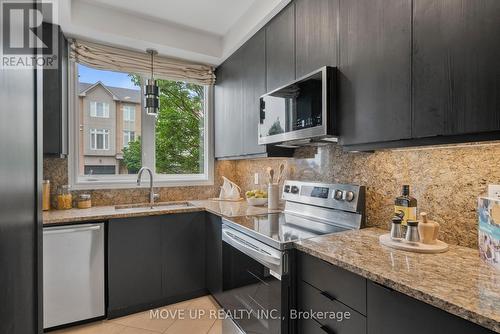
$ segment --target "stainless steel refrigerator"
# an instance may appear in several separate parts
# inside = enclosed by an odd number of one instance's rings
[[[42,223],[40,207],[40,196],[42,172],[42,156],[40,143],[42,103],[41,96],[41,77],[36,70],[22,69],[8,69],[0,68],[0,302],[0,334],[20,334],[41,333],[42,323],[42,313],[41,264]],[[1,21],[3,34],[5,38],[6,22],[4,14]],[[2,48],[6,45],[3,39]]]

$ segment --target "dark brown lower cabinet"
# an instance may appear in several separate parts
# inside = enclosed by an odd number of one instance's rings
[[[318,258],[309,255],[301,254],[298,257],[298,266],[300,273],[300,280],[305,282],[319,290],[325,295],[330,296],[360,313],[366,316],[366,279],[344,269],[330,264]]]
[[[318,334],[327,334],[329,333],[325,331],[329,330],[323,326],[318,322],[312,319],[307,319],[309,320],[304,320],[300,321],[300,322],[297,333]]]
[[[449,333],[472,334],[492,334],[492,331],[432,306],[400,293],[370,281],[368,281],[367,290],[367,312],[368,334],[438,334]]]
[[[161,267],[161,222],[159,217],[143,217],[139,218],[131,218],[113,219],[108,222],[108,317],[112,318],[154,307],[161,301],[162,276]]]
[[[157,216],[111,219],[108,224],[108,262],[107,266],[108,284],[108,318],[113,318],[193,298],[206,294],[205,267],[205,212],[194,212]]]
[[[206,213],[206,250],[205,254],[206,258],[206,285],[208,290],[211,294],[216,296],[218,293],[222,292],[222,280],[223,274],[222,269],[222,221],[220,217],[210,213]]]
[[[366,333],[366,317],[337,300],[332,296],[300,280],[298,286],[298,293],[299,311],[306,312],[299,316],[303,318],[299,320],[299,328],[310,327],[314,328],[314,323],[310,323],[312,319],[308,319],[310,315],[319,326],[318,333],[355,334]],[[310,333],[307,331],[303,331],[299,333]]]
[[[165,216],[165,221],[161,222],[162,252],[163,252],[161,261],[162,269],[162,294],[165,301],[171,302],[175,302],[192,298],[197,296],[206,294],[205,267],[206,266],[205,255],[205,237],[206,229],[204,212],[195,212],[191,213],[173,214]]]
[[[449,333],[472,334],[492,334],[493,332],[483,327],[413,298],[373,282],[339,267],[298,251],[297,258],[297,292],[296,311],[305,313],[296,313],[294,326],[297,334],[332,334],[440,334]],[[335,312],[335,317],[331,320],[329,312]]]

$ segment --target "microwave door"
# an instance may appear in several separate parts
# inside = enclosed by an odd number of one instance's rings
[[[286,100],[280,97],[273,96],[269,96],[262,99],[261,106],[261,117],[259,127],[259,135],[262,137],[266,137],[280,134],[285,133],[287,127],[286,106]]]
[[[291,141],[309,140],[334,135],[334,127],[329,125],[334,118],[331,114],[335,109],[330,107],[331,103],[331,97],[335,88],[333,84],[334,73],[332,69],[329,70],[325,67],[297,81],[262,96],[260,100],[260,121],[258,125],[259,131],[259,144],[273,144]]]

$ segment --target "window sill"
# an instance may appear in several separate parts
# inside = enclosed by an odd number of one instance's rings
[[[149,176],[145,175],[142,180],[141,185],[137,187],[136,179],[120,180],[113,181],[111,180],[98,180],[92,181],[81,179],[71,185],[73,190],[100,190],[123,189],[148,188],[150,187],[149,182]],[[184,187],[207,186],[213,186],[214,184],[213,178],[201,177],[198,179],[174,179],[156,178],[155,176],[154,183],[154,188],[173,187]]]

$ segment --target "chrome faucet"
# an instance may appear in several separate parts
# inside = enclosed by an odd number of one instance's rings
[[[142,174],[145,170],[149,172],[150,178],[150,188],[149,203],[152,209],[154,207],[155,195],[154,191],[153,190],[153,173],[151,169],[147,167],[143,167],[139,170],[137,178],[137,186],[140,186],[141,184],[141,178]]]

